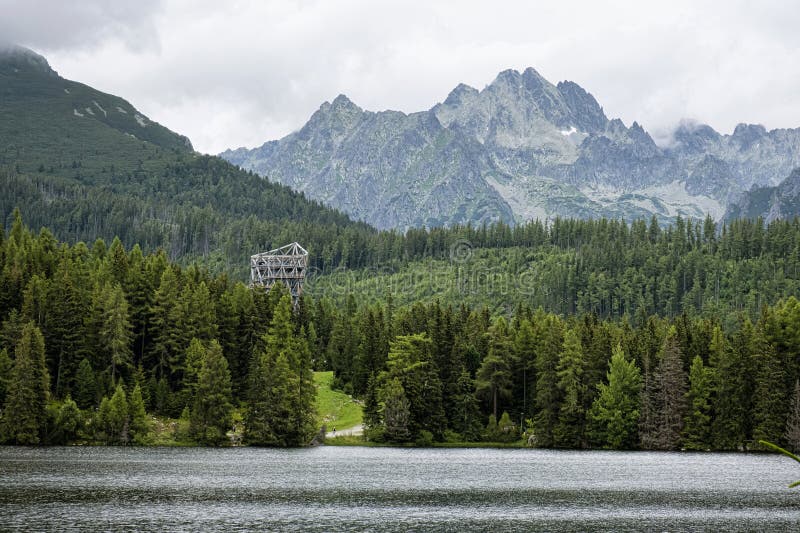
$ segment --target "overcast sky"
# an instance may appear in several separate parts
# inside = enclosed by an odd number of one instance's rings
[[[0,0],[0,37],[41,52],[62,76],[126,98],[151,118],[190,138],[197,150],[213,154],[230,147],[256,146],[300,128],[321,103],[343,92],[364,109],[419,111],[443,100],[460,81],[481,89],[503,69],[533,67],[551,81],[574,80],[594,95],[609,116],[642,123],[654,137],[664,140],[680,118],[696,119],[728,134],[738,122],[762,123],[768,128],[800,126],[800,5],[795,1],[602,1],[452,1],[300,0],[296,1],[142,0],[131,2],[100,0]]]

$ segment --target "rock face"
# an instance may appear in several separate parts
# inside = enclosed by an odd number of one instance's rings
[[[725,218],[729,220],[739,218],[754,218],[761,217],[767,222],[782,218],[800,217],[800,168],[796,168],[786,179],[776,186],[755,187],[735,200],[728,208]]]
[[[706,125],[684,122],[675,130],[671,144],[661,148],[636,121],[629,128],[618,119],[609,120],[593,96],[569,80],[553,85],[531,68],[521,72],[506,70],[481,91],[460,83],[443,102],[426,111],[408,114],[393,111],[365,112],[342,94],[331,103],[324,103],[301,130],[251,150],[241,148],[220,154],[228,161],[290,186],[381,228],[401,228],[502,220],[511,223],[537,218],[604,216],[629,219],[654,216],[665,222],[677,215],[721,219],[728,205],[753,186],[774,185],[800,163],[800,129],[767,131],[761,126],[740,124],[731,135],[722,135]]]

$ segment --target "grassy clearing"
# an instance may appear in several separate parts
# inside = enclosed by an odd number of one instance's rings
[[[314,379],[317,386],[317,394],[316,405],[320,423],[326,425],[329,431],[335,427],[338,431],[362,424],[362,405],[346,394],[332,389],[333,372],[328,372],[314,372]]]

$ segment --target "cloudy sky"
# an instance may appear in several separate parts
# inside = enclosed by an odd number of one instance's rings
[[[800,127],[800,8],[794,0],[643,2],[639,0],[603,1],[466,1],[286,0],[282,1],[138,0],[134,2],[99,0],[0,0],[0,37],[42,52],[61,75],[124,97],[150,117],[191,138],[197,150],[210,153],[237,146],[252,147],[300,128],[321,103],[343,93],[368,110],[395,109],[410,112],[430,108],[461,81],[481,89],[503,69],[533,67],[551,81],[574,80],[594,95],[610,116],[641,123],[662,142],[681,117],[705,122],[727,134],[739,122],[762,123],[768,128]]]

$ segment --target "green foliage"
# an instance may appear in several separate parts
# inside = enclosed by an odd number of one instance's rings
[[[98,421],[97,425],[98,433],[97,437],[107,444],[123,445],[128,443],[130,438],[130,421],[129,408],[126,394],[122,384],[118,384],[110,400],[104,396],[101,402],[97,415]]]
[[[583,422],[584,418],[583,403],[584,391],[582,378],[585,361],[579,336],[575,330],[569,329],[565,334],[563,346],[558,365],[558,386],[561,392],[563,400],[559,410],[559,420],[554,432],[554,444],[559,447],[575,448],[580,447],[583,441]]]
[[[147,444],[150,428],[150,426],[145,408],[145,404],[143,399],[141,386],[137,383],[134,387],[128,403],[129,426],[130,436],[133,443],[139,445]]]
[[[83,422],[83,416],[76,402],[68,395],[59,408],[55,423],[56,427],[56,435],[50,438],[50,443],[57,444],[55,443],[64,444],[74,442],[78,436]]]
[[[713,390],[713,377],[712,370],[704,365],[701,356],[695,356],[689,371],[689,389],[687,393],[687,402],[689,409],[684,419],[683,436],[683,446],[690,450],[707,450],[711,444],[711,422],[712,418],[711,405],[711,397]]]
[[[314,402],[315,389],[313,381],[310,352],[304,334],[296,336],[291,316],[292,303],[290,295],[283,295],[277,305],[269,329],[263,339],[264,350],[255,353],[251,367],[248,398],[248,415],[246,419],[246,436],[249,443],[264,446],[299,446],[307,444],[316,432]]]
[[[766,441],[762,440],[758,443],[774,451],[782,454],[790,458],[799,463],[800,463],[800,457],[778,446],[773,443]],[[795,481],[789,485],[789,488],[800,486],[800,481]]]
[[[96,405],[97,399],[97,388],[94,371],[88,359],[84,358],[79,364],[75,378],[75,383],[73,388],[75,400],[78,406],[82,409],[87,409]]]
[[[43,443],[47,420],[47,402],[49,395],[49,376],[45,362],[44,338],[38,327],[29,321],[23,328],[21,337],[16,346],[14,364],[2,415],[2,440],[9,443],[27,445]]]
[[[205,444],[218,445],[225,443],[227,439],[226,433],[231,426],[233,407],[231,403],[231,380],[227,360],[223,357],[221,345],[215,339],[204,351],[201,361],[190,421],[190,432],[198,442]]]
[[[402,384],[398,378],[392,378],[385,385],[382,390],[382,401],[383,437],[389,442],[393,442],[400,443],[409,441],[413,435],[409,429],[410,421],[410,404],[407,398]]]
[[[637,441],[637,434],[639,394],[641,385],[639,369],[634,362],[627,360],[621,346],[617,345],[612,353],[607,376],[607,383],[598,384],[599,394],[588,414],[591,440],[596,444],[606,448],[619,449],[635,448]]]

